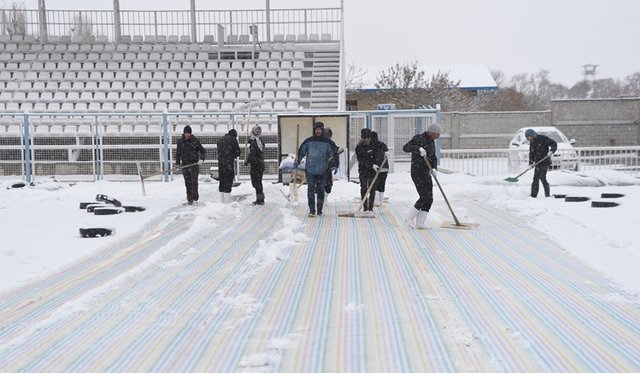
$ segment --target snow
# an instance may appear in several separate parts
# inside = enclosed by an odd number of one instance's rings
[[[11,188],[18,180],[3,178],[0,182],[0,238],[0,291],[4,292],[49,275],[132,234],[145,232],[145,226],[168,210],[183,204],[185,199],[184,183],[180,176],[170,183],[146,182],[147,196],[143,196],[140,184],[136,182],[87,182],[72,184],[58,182],[52,179],[41,179],[29,187]],[[640,294],[640,245],[634,230],[640,229],[640,215],[636,212],[640,203],[640,179],[615,171],[571,172],[551,171],[548,176],[553,193],[588,197],[592,200],[603,200],[600,193],[620,193],[625,197],[607,200],[621,204],[613,208],[591,208],[590,202],[569,203],[559,198],[529,198],[531,175],[522,176],[517,184],[504,181],[509,175],[480,178],[441,170],[438,177],[457,216],[465,216],[464,201],[478,201],[497,209],[508,211],[555,242],[572,255],[599,271],[634,295]],[[282,249],[309,239],[298,231],[301,221],[294,215],[287,217],[283,225],[264,240],[251,260],[266,265],[279,260]],[[201,206],[191,211],[199,215],[191,229],[196,230],[227,214],[242,214],[242,202],[224,205],[219,202],[216,182],[203,176],[200,183]],[[94,201],[97,194],[104,194],[119,200],[125,205],[146,206],[146,211],[114,215],[96,216],[79,209],[79,203]],[[386,195],[390,202],[412,203],[418,198],[408,172],[389,174]],[[265,182],[266,208],[286,208],[288,203],[278,189],[288,194],[288,187]],[[351,200],[359,195],[359,185],[340,180],[335,182],[330,201]],[[451,219],[440,194],[434,185],[435,205],[428,219],[432,226]],[[115,229],[116,235],[99,238],[81,238],[77,230],[82,227],[110,227]],[[248,298],[234,301],[247,312],[252,312],[261,305]],[[263,356],[244,361],[244,366],[256,367],[267,364],[271,356]],[[253,194],[250,182],[243,182],[232,194]],[[295,341],[290,340],[273,342],[275,348],[285,348]],[[361,304],[350,304],[344,312],[360,312]],[[162,260],[160,252],[156,256],[140,267]],[[301,199],[307,194],[303,186],[299,192]],[[174,267],[177,263],[163,262],[163,266]]]

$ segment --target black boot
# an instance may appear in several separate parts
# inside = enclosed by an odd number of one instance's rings
[[[254,205],[264,205],[264,193],[257,193],[256,196],[256,201],[253,202]]]
[[[322,213],[323,207],[323,202],[318,202],[317,205],[317,215],[322,215],[323,211]]]

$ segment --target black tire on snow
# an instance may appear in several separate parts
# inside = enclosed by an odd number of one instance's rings
[[[113,229],[105,228],[80,228],[79,230],[80,236],[84,238],[91,237],[102,237],[111,235],[115,233]]]
[[[116,199],[103,194],[97,194],[96,197],[96,201],[99,201],[114,205],[114,206],[121,207],[122,205],[122,203]]]
[[[601,193],[601,198],[620,198],[625,196],[624,194],[616,193]]]
[[[93,209],[94,215],[113,215],[118,214],[124,211],[125,210],[121,208],[111,207],[101,207]]]
[[[146,209],[145,207],[137,206],[121,206],[124,208],[125,212],[134,212],[145,211]]]
[[[80,202],[79,207],[81,209],[86,210],[87,206],[94,204],[96,204],[96,202],[94,201],[90,202]]]
[[[567,195],[565,194],[553,194],[553,197],[558,199],[562,199],[566,198]]]
[[[565,197],[565,202],[582,202],[590,200],[590,198],[589,197],[575,196],[569,196]]]
[[[95,203],[89,204],[86,207],[86,211],[90,213],[94,212],[96,208],[106,207],[108,205],[101,203],[97,203],[93,202]]]
[[[615,207],[619,205],[619,203],[607,201],[592,201],[591,203],[591,207],[596,208],[604,208]]]

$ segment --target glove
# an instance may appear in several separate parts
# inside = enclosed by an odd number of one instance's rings
[[[334,167],[332,168],[332,172],[335,176],[338,172],[338,169]]]
[[[430,173],[431,173],[431,177],[432,176],[435,178],[437,178],[437,175],[438,173],[436,169],[432,169]]]
[[[384,156],[387,158],[389,158],[389,151],[385,151],[387,152],[384,152]]]
[[[204,160],[202,159],[198,161],[198,166],[202,167],[204,164]]]
[[[376,171],[376,173],[379,167],[378,165],[374,164],[373,167],[374,171]]]
[[[180,164],[178,164],[176,163],[174,168],[176,172],[178,172],[182,169],[181,168]]]
[[[554,152],[553,151],[549,151],[548,155],[546,155],[550,158],[553,156]]]
[[[425,149],[421,147],[420,146],[419,151],[421,157],[426,157],[426,153],[427,154]]]

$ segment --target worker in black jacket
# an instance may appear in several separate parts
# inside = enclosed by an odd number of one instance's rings
[[[219,182],[219,191],[221,194],[223,203],[227,204],[231,202],[231,191],[235,174],[235,161],[241,154],[240,148],[237,139],[237,132],[235,129],[231,129],[227,134],[217,141],[218,162]]]
[[[546,197],[550,197],[550,187],[546,177],[547,172],[552,163],[552,159],[553,155],[557,149],[557,143],[552,139],[544,135],[538,134],[532,129],[527,129],[525,132],[525,137],[530,141],[529,154],[529,163],[530,167],[535,167],[534,171],[533,180],[531,187],[531,197],[536,198],[539,190],[539,184],[542,183]]]
[[[191,127],[187,125],[184,129],[182,137],[178,141],[176,151],[176,160],[175,158],[176,170],[181,169],[184,178],[188,204],[191,205],[199,200],[198,185],[199,169],[204,163],[206,152],[199,140],[193,135]]]

